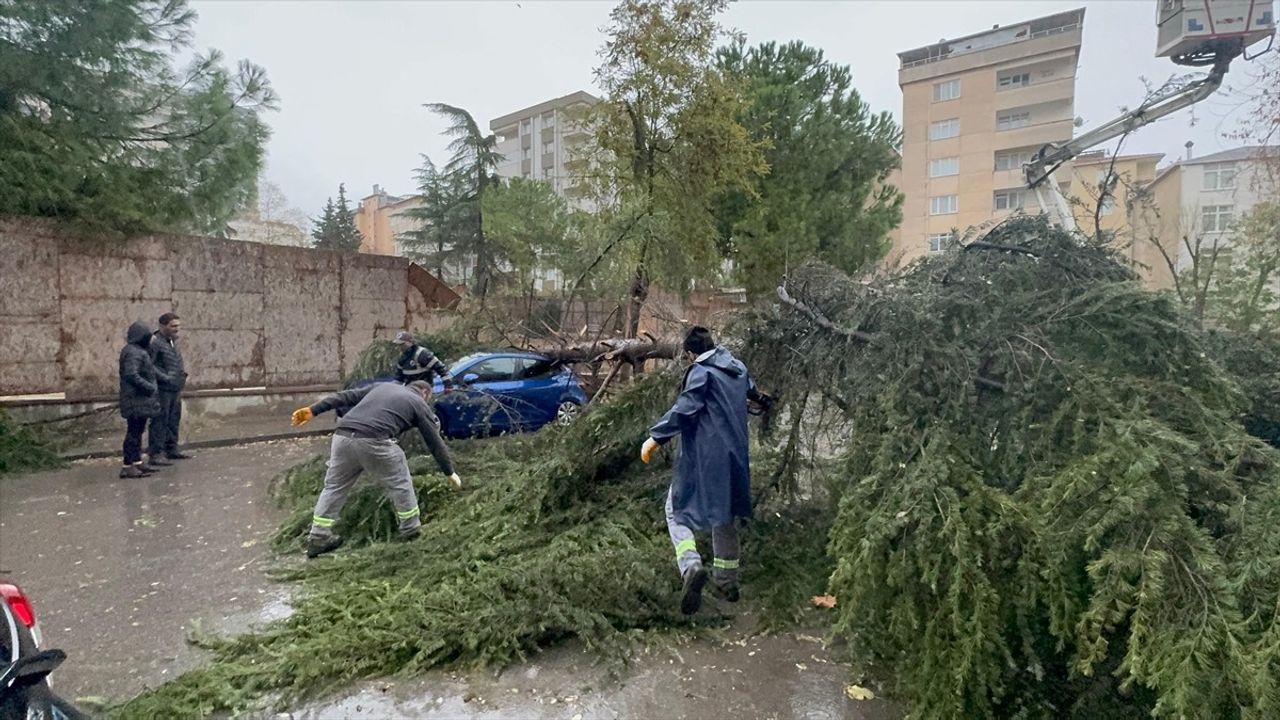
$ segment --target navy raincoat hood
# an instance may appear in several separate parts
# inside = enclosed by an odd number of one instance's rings
[[[747,398],[753,384],[744,364],[722,346],[697,357],[687,373],[677,402],[650,431],[651,437],[662,444],[677,436],[681,437],[681,449],[671,495],[674,516],[680,524],[695,530],[704,530],[729,524],[734,517],[751,516],[750,475],[748,456]]]

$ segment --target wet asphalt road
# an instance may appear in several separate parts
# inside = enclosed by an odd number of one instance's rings
[[[55,472],[0,480],[0,577],[18,581],[32,597],[48,646],[66,650],[69,659],[52,677],[59,693],[71,699],[121,700],[170,679],[201,662],[201,653],[185,642],[195,623],[214,632],[235,632],[288,613],[288,588],[268,581],[262,571],[271,557],[267,543],[281,513],[267,500],[268,481],[280,471],[325,450],[325,437],[208,450],[149,479],[121,480],[112,461],[89,461]],[[752,632],[753,619],[744,602],[739,617],[720,639],[694,642],[641,655],[617,678],[576,645],[556,648],[498,674],[435,672],[414,680],[392,679],[362,683],[334,697],[316,699],[284,714],[262,713],[263,718],[432,718],[606,720],[621,718],[778,718],[877,720],[902,717],[896,707],[882,700],[854,701],[844,695],[849,670],[834,661],[816,636],[803,634],[763,637]]]
[[[87,461],[60,471],[0,479],[0,575],[23,586],[33,602],[47,646],[66,650],[69,659],[53,676],[56,689],[66,697],[127,697],[190,668],[199,662],[199,653],[184,642],[195,621],[212,630],[234,630],[281,607],[286,589],[267,581],[260,568],[268,553],[267,543],[280,515],[267,499],[268,480],[278,472],[323,450],[326,441],[314,438],[206,450],[147,479],[121,480],[114,461]]]

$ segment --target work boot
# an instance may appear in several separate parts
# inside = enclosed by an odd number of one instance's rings
[[[170,460],[181,460],[192,459],[193,456],[179,451],[175,451],[167,454],[167,458]]]
[[[681,612],[686,615],[691,615],[697,612],[701,605],[702,597],[702,591],[707,581],[708,577],[706,570],[699,564],[693,566],[686,570],[683,576],[683,586],[681,604]]]
[[[333,551],[339,548],[343,543],[343,538],[338,535],[331,535],[324,538],[309,538],[307,543],[306,554],[308,559],[313,559],[322,555]]]
[[[126,465],[121,468],[119,475],[120,478],[141,478],[146,476],[137,466],[131,465]]]
[[[173,463],[166,461],[161,455],[150,455],[147,461],[147,465],[154,467],[164,467],[171,466]]]
[[[735,580],[726,581],[718,579],[713,579],[713,588],[718,596],[731,603],[735,603],[739,601],[740,597],[738,582]]]
[[[412,531],[398,535],[396,539],[397,542],[411,542],[419,539],[422,534],[420,528],[414,528]]]

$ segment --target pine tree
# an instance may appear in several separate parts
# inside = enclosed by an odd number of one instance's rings
[[[354,212],[350,207],[345,195],[345,186],[340,184],[337,204],[332,197],[328,198],[320,218],[313,220],[314,228],[311,234],[314,240],[313,248],[345,252],[358,252],[361,246],[362,238],[354,223]]]
[[[162,230],[217,233],[251,199],[269,131],[259,114],[276,103],[263,69],[244,61],[230,71],[216,51],[194,56],[185,69],[176,70],[173,60],[190,46],[195,15],[184,0],[86,0],[82,2],[0,2],[0,144],[5,158],[0,163],[0,214],[56,217],[121,231]]]

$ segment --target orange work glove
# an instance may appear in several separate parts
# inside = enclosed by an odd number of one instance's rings
[[[303,425],[312,420],[314,416],[309,406],[293,411],[291,418],[292,425],[296,427]]]
[[[645,464],[649,463],[654,452],[656,450],[660,447],[657,441],[652,438],[647,438],[641,447],[640,458]]]

